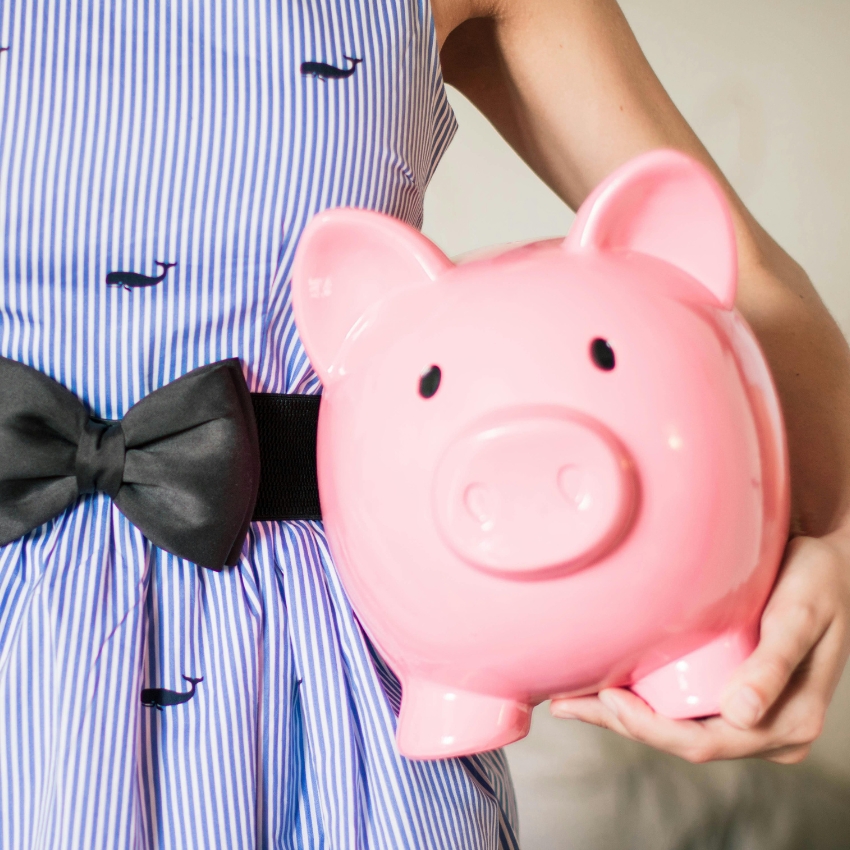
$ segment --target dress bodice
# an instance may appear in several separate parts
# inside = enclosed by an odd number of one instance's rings
[[[251,389],[284,392],[317,391],[317,384],[297,339],[289,307],[287,279],[300,232],[315,212],[335,205],[373,208],[421,225],[423,192],[455,125],[444,93],[429,8],[416,0],[386,4],[370,0],[307,0],[222,3],[212,0],[43,4],[6,0],[0,34],[0,113],[3,123],[0,146],[0,353],[43,370],[83,398],[101,417],[116,418],[143,395],[199,365],[234,356],[243,360]]]

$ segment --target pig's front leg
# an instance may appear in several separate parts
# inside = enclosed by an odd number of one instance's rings
[[[399,752],[406,757],[420,759],[447,758],[499,748],[523,737],[528,733],[531,717],[531,706],[508,698],[488,696],[420,679],[411,679],[404,683],[397,738]]]

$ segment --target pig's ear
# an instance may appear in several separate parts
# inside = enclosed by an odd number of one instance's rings
[[[292,282],[293,309],[298,330],[312,364],[323,381],[330,377],[334,360],[345,338],[365,311],[392,290],[433,281],[453,264],[435,245],[413,228],[387,215],[365,210],[341,208],[325,211],[315,216],[303,232],[294,259]]]
[[[713,302],[730,309],[735,301],[737,282],[737,256],[734,230],[726,198],[712,175],[699,163],[679,152],[670,150],[656,150],[629,161],[602,182],[581,207],[564,245],[568,250],[635,251],[664,260],[686,271],[710,292]]]

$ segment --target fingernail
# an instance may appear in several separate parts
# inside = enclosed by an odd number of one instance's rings
[[[555,703],[551,703],[550,708],[551,713],[556,717],[560,719],[578,719],[577,715],[562,707]]]
[[[742,687],[733,694],[726,709],[723,713],[726,718],[741,728],[747,729],[756,724],[761,715],[761,700],[751,687]]]
[[[609,710],[613,712],[615,716],[619,717],[619,702],[613,695],[608,692],[603,691],[598,694],[599,699]]]

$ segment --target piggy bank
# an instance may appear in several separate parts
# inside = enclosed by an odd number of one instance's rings
[[[755,647],[761,611],[772,587],[787,537],[789,506],[788,464],[781,413],[767,365],[751,330],[733,307],[737,280],[735,237],[725,197],[704,167],[674,151],[653,151],[626,164],[606,180],[581,207],[568,237],[509,248],[455,264],[416,230],[382,214],[349,208],[318,214],[302,235],[293,270],[293,308],[303,343],[324,385],[317,444],[319,491],[329,544],[351,603],[367,634],[402,682],[402,699],[397,732],[398,751],[412,759],[455,756],[502,746],[528,733],[531,706],[548,697],[589,694],[610,686],[628,686],[659,712],[675,719],[712,715],[727,678]]]

